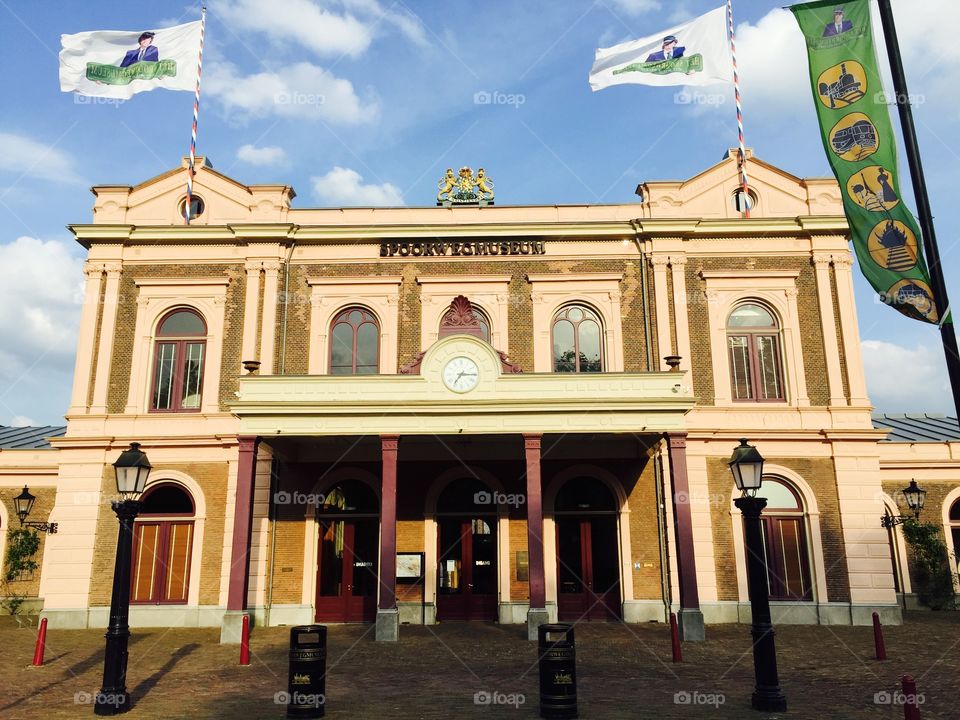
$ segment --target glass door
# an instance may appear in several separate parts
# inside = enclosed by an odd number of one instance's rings
[[[497,558],[495,518],[453,518],[443,517],[438,520],[438,576],[437,614],[439,621],[495,621],[497,614]]]

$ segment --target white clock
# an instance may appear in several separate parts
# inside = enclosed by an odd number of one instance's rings
[[[442,371],[442,378],[446,386],[454,392],[465,393],[476,387],[479,381],[479,368],[475,361],[465,356],[458,356],[447,362]]]

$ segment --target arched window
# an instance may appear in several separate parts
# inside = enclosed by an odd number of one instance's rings
[[[594,311],[583,305],[570,305],[561,309],[555,317],[552,326],[553,364],[554,372],[603,372],[603,352],[601,327],[599,317]]]
[[[733,399],[744,401],[775,401],[784,399],[783,378],[779,338],[779,326],[773,314],[759,303],[745,303],[740,305],[730,314],[727,324],[727,337]]]
[[[180,412],[185,411],[199,411],[205,365],[206,326],[201,316],[193,309],[181,308],[168,313],[159,323],[157,332],[150,411]]]
[[[152,486],[143,496],[142,510],[135,520],[130,598],[131,603],[148,604],[185,604],[188,600],[195,508],[190,494],[177,484],[166,483]]]
[[[487,315],[481,308],[470,302],[470,309],[480,328],[480,337],[490,344],[491,336],[490,321]],[[459,313],[456,308],[451,307],[443,315],[440,322],[439,337],[445,336],[445,330],[449,328],[454,324]]]
[[[376,317],[364,307],[352,307],[341,311],[334,319],[331,326],[330,341],[330,375],[358,375],[377,374],[379,370],[379,327]]]
[[[812,600],[812,595],[804,510],[799,494],[785,482],[777,478],[765,477],[759,495],[768,499],[761,517],[768,571],[768,583],[770,598],[776,600]]]

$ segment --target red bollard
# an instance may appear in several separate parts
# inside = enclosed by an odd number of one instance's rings
[[[32,666],[43,666],[45,649],[45,643],[47,624],[47,618],[42,618],[40,623]]]
[[[682,651],[679,634],[677,619],[675,613],[671,613],[670,618],[672,649],[672,658],[674,663],[679,663],[683,661],[682,655]]]
[[[240,659],[239,664],[242,666],[248,666],[250,663],[249,640],[250,629],[249,624],[249,616],[245,614],[242,619],[242,631],[240,647]]]
[[[902,677],[902,688],[904,703],[904,720],[921,720],[921,716],[919,708],[920,702],[917,691],[916,683],[912,675],[907,674]]]
[[[881,661],[887,659],[884,640],[879,616],[877,612],[872,613],[875,648],[876,659]]]

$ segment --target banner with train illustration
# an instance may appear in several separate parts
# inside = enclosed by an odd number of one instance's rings
[[[805,37],[813,94],[827,156],[840,187],[845,211],[861,271],[885,303],[911,318],[935,324],[941,320],[931,287],[921,247],[920,231],[912,213],[901,199],[896,140],[878,68],[871,26],[869,0],[851,0],[840,4],[833,0],[819,0],[790,7]]]

